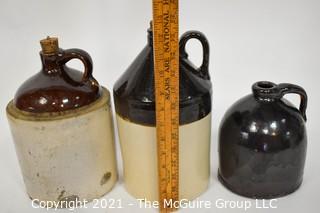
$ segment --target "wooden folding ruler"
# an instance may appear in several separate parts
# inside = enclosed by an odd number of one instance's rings
[[[155,85],[156,105],[157,148],[158,152],[158,170],[159,192],[159,197],[161,212],[169,212],[175,210],[173,206],[167,205],[179,201],[179,53],[178,0],[153,0],[153,36],[154,58]]]

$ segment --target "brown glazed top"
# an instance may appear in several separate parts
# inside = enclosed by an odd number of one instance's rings
[[[30,78],[22,84],[16,93],[14,99],[14,105],[19,109],[25,111],[37,113],[52,112],[58,112],[75,109],[89,104],[98,99],[101,95],[101,89],[98,83],[92,76],[92,59],[88,53],[79,49],[72,49],[64,50],[59,48],[57,38],[47,38],[40,41],[42,48],[40,55],[42,63],[42,67],[41,71]],[[83,63],[85,68],[84,73],[66,66],[66,63],[73,59],[79,59]]]
[[[211,111],[211,97],[212,87],[210,79],[208,66],[209,64],[209,45],[205,36],[200,31],[189,31],[182,35],[179,44],[180,49],[179,80],[179,124],[182,125],[197,121],[208,115]],[[125,119],[138,124],[149,126],[156,126],[154,71],[153,48],[153,36],[151,28],[148,31],[148,43],[125,72],[118,80],[115,84],[113,90],[116,113]],[[203,49],[203,61],[201,67],[195,67],[189,59],[185,48],[186,44],[190,39],[197,39],[201,42]]]

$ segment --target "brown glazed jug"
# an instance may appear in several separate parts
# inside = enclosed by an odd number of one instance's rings
[[[72,49],[64,50],[59,48],[57,38],[47,38],[41,41],[42,50],[40,54],[42,65],[42,70],[23,83],[16,93],[15,98],[7,105],[7,115],[15,145],[16,150],[28,194],[35,202],[52,201],[59,203],[59,208],[68,207],[64,201],[77,201],[81,202],[90,201],[103,195],[111,190],[117,179],[112,117],[110,103],[110,95],[107,89],[101,87],[92,75],[92,60],[88,53],[79,49]],[[66,63],[73,59],[79,59],[84,65],[84,73],[66,66]]]
[[[48,38],[41,41],[41,44],[43,49],[40,53],[42,64],[42,70],[22,84],[16,93],[14,100],[15,106],[19,109],[25,111],[37,113],[50,112],[60,112],[78,108],[89,104],[98,99],[101,95],[101,88],[96,80],[92,77],[92,60],[88,53],[80,49],[73,49],[63,50],[59,48],[57,38]],[[84,65],[84,73],[82,74],[81,72],[66,66],[66,63],[73,59],[79,59]]]
[[[224,117],[220,126],[219,137],[219,157],[220,161],[219,172],[219,179],[227,188],[236,193],[248,197],[265,199],[283,196],[293,192],[298,189],[302,182],[307,148],[307,134],[305,125],[307,104],[308,97],[304,89],[300,86],[286,83],[278,84],[266,81],[260,81],[252,85],[252,93],[240,99],[228,109]],[[298,94],[301,99],[299,110],[283,97],[288,93]]]
[[[114,87],[114,96],[118,127],[122,153],[124,164],[124,181],[126,188],[131,194],[137,198],[152,200],[158,200],[156,130],[155,111],[153,41],[152,29],[148,30],[148,43],[117,82]],[[201,32],[195,31],[189,31],[182,35],[180,41],[180,95],[179,99],[180,111],[179,144],[180,153],[179,156],[180,167],[179,171],[180,191],[180,199],[186,199],[191,200],[205,191],[208,185],[210,172],[210,143],[211,121],[211,83],[209,73],[209,45],[207,39]],[[203,47],[203,63],[199,68],[194,66],[189,59],[185,49],[186,43],[191,39],[196,39],[200,41]]]

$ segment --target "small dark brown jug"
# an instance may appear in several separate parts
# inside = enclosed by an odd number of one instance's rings
[[[40,41],[43,50],[40,53],[42,64],[42,70],[27,80],[18,90],[14,98],[14,103],[17,108],[21,110],[36,113],[64,111],[81,107],[92,103],[100,97],[100,87],[98,83],[92,76],[92,59],[88,53],[80,49],[72,49],[64,50],[59,48],[57,38],[47,38]],[[79,71],[68,67],[66,63],[73,59],[80,59],[84,65],[85,70],[83,74]]]
[[[227,188],[236,193],[247,197],[256,198],[271,198],[283,196],[293,192],[301,185],[303,177],[304,166],[306,157],[307,139],[305,124],[306,118],[307,95],[304,89],[298,86],[291,84],[275,84],[271,82],[257,82],[252,87],[253,93],[237,101],[226,113],[221,123],[219,135],[219,156],[220,160],[219,173],[219,179]],[[293,93],[301,95],[301,102],[299,111],[282,96],[289,93]]]

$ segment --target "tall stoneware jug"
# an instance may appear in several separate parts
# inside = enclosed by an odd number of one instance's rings
[[[42,70],[30,78],[22,84],[16,93],[14,98],[7,106],[7,115],[28,195],[37,201],[90,201],[107,193],[114,185],[117,179],[113,128],[110,105],[110,96],[107,90],[99,85],[92,75],[92,59],[85,51],[78,49],[63,50],[58,47],[58,40],[54,38],[48,38],[41,41],[42,49],[40,53],[42,64]],[[83,73],[68,67],[66,63],[73,59],[78,59],[83,62],[85,69]]]
[[[145,47],[125,72],[116,83],[114,87],[114,96],[118,128],[121,146],[122,156],[124,163],[124,181],[126,188],[130,194],[137,198],[145,198],[148,200],[158,200],[157,152],[155,118],[154,69],[152,32],[149,28],[148,35],[148,43]],[[180,165],[179,172],[180,190],[179,194],[181,199],[193,199],[205,191],[208,185],[210,172],[210,141],[211,119],[211,83],[208,69],[209,61],[209,45],[207,40],[203,34],[197,31],[191,31],[186,33],[181,37],[180,44],[180,121],[179,136],[180,142],[179,147],[180,151],[179,158]],[[188,58],[188,55],[185,50],[185,45],[189,39],[198,39],[201,43],[203,47],[203,62],[200,68],[196,68]]]

